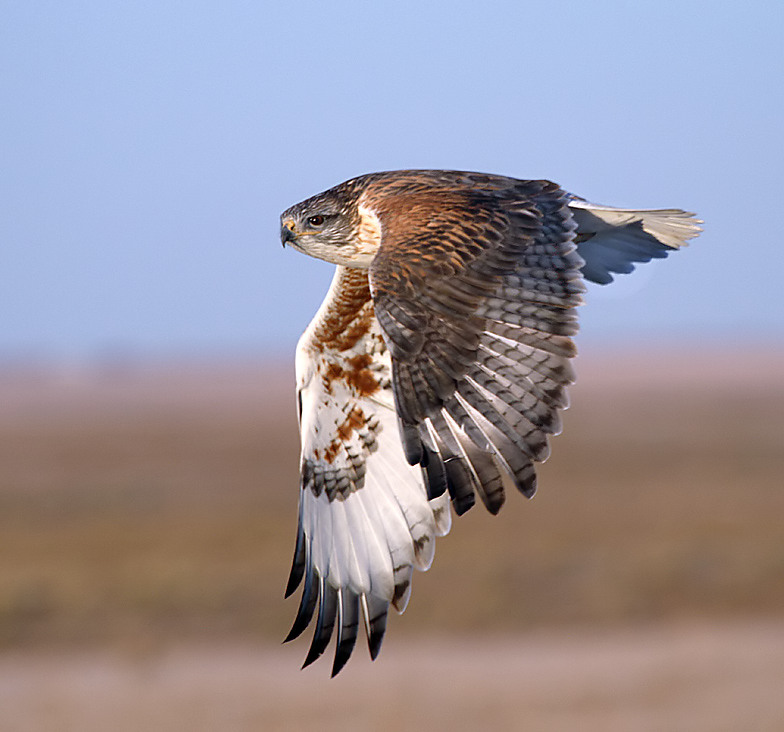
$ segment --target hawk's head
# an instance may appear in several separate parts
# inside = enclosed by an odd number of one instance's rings
[[[357,206],[357,193],[351,185],[343,184],[310,198],[287,209],[281,216],[281,239],[284,247],[288,244],[299,251],[335,264],[364,268],[369,267],[379,242],[368,242],[363,234],[367,226],[363,221],[366,217]]]

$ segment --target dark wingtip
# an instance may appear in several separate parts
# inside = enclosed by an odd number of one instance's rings
[[[537,486],[536,479],[535,477],[529,481],[524,484],[518,484],[517,486],[519,491],[528,499],[533,498],[537,490]]]
[[[357,637],[359,620],[359,596],[350,590],[344,589],[341,594],[340,605],[340,625],[338,631],[337,644],[331,675],[332,679],[342,670],[353,652]]]
[[[356,641],[356,631],[354,634],[346,638],[338,645],[331,673],[331,678],[334,678],[344,667],[352,654]]]
[[[299,629],[295,631],[296,624],[292,627],[287,635],[282,642],[282,644],[288,643],[296,638],[301,634],[303,629]]]
[[[286,588],[284,592],[284,599],[289,598],[294,592],[300,584],[304,570],[304,564],[302,568],[298,568],[294,565],[288,580]]]
[[[296,589],[302,580],[304,573],[307,560],[306,556],[305,535],[301,523],[301,516],[298,522],[297,537],[292,565],[287,584],[284,594],[284,598],[288,598]]]
[[[537,488],[537,478],[535,469],[533,463],[528,462],[515,471],[515,483],[517,488],[525,497],[530,499],[535,495]]]
[[[497,515],[505,503],[506,496],[501,477],[497,474],[487,484],[483,486],[480,495],[482,501],[487,511],[493,515]]]
[[[371,660],[375,661],[380,652],[385,634],[386,624],[386,613],[379,627],[373,629],[368,639],[368,643]]]
[[[484,503],[485,506],[489,513],[496,515],[499,513],[505,502],[505,495],[502,491],[499,497],[492,496],[488,496]]]
[[[423,459],[427,461],[422,463],[422,469],[425,480],[428,501],[443,495],[448,490],[449,486],[448,478],[444,463],[439,454],[425,447]]]
[[[364,599],[366,617],[367,619],[366,627],[369,652],[372,660],[375,660],[380,651],[385,633],[388,614],[389,601],[366,595]]]
[[[444,463],[449,491],[455,511],[458,516],[463,514],[474,506],[476,499],[474,489],[474,478],[462,459],[453,457],[447,459]]]
[[[456,514],[460,516],[464,514],[475,505],[475,496],[473,492],[471,494],[453,498],[452,503]]]
[[[307,656],[300,669],[303,670],[306,668],[319,658],[323,654],[323,650],[316,652],[312,645]]]
[[[289,642],[295,639],[301,635],[308,623],[300,624],[297,619],[287,635],[282,642],[284,644]]]
[[[399,428],[402,441],[407,462],[411,465],[415,465],[420,464],[424,458],[424,448],[418,434],[416,426],[399,419]]]
[[[306,577],[305,584],[297,615],[289,633],[283,642],[286,643],[298,637],[304,630],[311,621],[319,594],[318,583],[314,581],[314,574],[311,568]]]
[[[326,649],[332,636],[337,609],[337,591],[322,579],[320,583],[320,589],[319,593],[320,601],[318,616],[311,646],[302,667],[304,669],[320,657]]]

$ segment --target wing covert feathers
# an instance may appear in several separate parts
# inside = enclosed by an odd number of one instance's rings
[[[431,498],[447,492],[458,515],[471,508],[477,493],[490,512],[498,512],[504,500],[504,483],[511,483],[529,497],[537,487],[532,463],[546,459],[549,452],[547,436],[561,431],[559,410],[567,405],[565,388],[574,377],[567,360],[575,353],[571,336],[578,330],[574,307],[581,302],[580,260],[573,241],[574,225],[565,192],[550,182],[496,179],[494,188],[459,187],[383,196],[369,189],[363,202],[381,221],[384,236],[369,273],[375,313],[392,356],[392,384],[406,457],[423,468]]]

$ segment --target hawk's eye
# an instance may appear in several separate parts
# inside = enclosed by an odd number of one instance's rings
[[[308,224],[315,227],[321,226],[325,220],[324,216],[320,215],[314,215],[307,219]]]

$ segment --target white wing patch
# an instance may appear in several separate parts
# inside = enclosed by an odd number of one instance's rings
[[[338,630],[333,676],[343,667],[355,645],[360,619],[364,622],[372,658],[379,653],[390,603],[402,613],[410,595],[412,569],[426,570],[432,561],[436,536],[448,533],[451,520],[448,494],[428,502],[419,466],[411,467],[405,459],[399,434],[390,381],[391,362],[369,301],[364,305],[358,297],[353,305],[357,316],[341,321],[343,340],[331,340],[325,335],[336,308],[347,307],[346,280],[367,275],[339,267],[326,301],[300,341],[297,351],[297,376],[300,411],[301,453],[301,484],[297,546],[287,596],[305,579],[299,611],[288,640],[299,635],[317,612],[315,634],[305,665],[322,655],[336,626]]]

